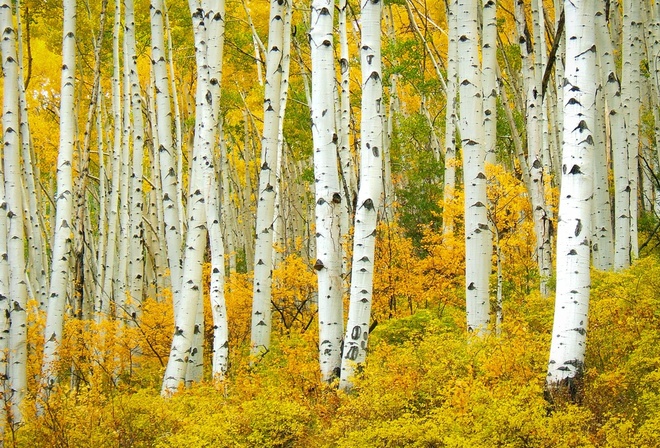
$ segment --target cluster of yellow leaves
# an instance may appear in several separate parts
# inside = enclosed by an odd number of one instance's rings
[[[513,296],[503,305],[506,318],[500,335],[477,339],[464,333],[464,310],[450,304],[423,308],[419,302],[411,315],[381,321],[373,332],[367,364],[355,380],[355,388],[349,395],[321,382],[317,361],[317,337],[314,331],[287,331],[277,337],[269,353],[257,364],[250,367],[247,356],[236,355],[227,379],[219,384],[204,383],[165,401],[159,395],[161,367],[158,354],[169,348],[169,304],[150,301],[144,305],[144,320],[139,327],[119,328],[67,320],[67,339],[63,341],[61,371],[66,379],[52,392],[42,417],[36,418],[33,400],[26,401],[26,424],[14,433],[17,446],[137,447],[202,446],[251,447],[309,446],[330,447],[378,446],[444,447],[601,447],[658,446],[660,431],[660,297],[660,261],[648,257],[622,274],[594,273],[586,374],[581,383],[583,402],[576,404],[559,401],[550,406],[543,395],[553,308],[552,301],[535,294]],[[229,313],[236,313],[246,304],[237,292],[242,281],[247,288],[251,282],[232,276],[228,283]],[[305,267],[296,259],[286,259],[282,271],[275,276],[283,285]],[[288,290],[279,300],[297,302],[301,297]],[[391,253],[406,253],[404,243]],[[249,313],[232,315],[249,321]],[[301,293],[307,291],[301,278]]]

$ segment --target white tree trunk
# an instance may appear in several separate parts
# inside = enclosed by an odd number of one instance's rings
[[[164,23],[164,7],[163,0],[152,0],[151,14],[152,64],[154,74],[156,109],[156,127],[159,146],[157,150],[159,159],[161,186],[160,193],[162,197],[165,234],[170,271],[170,275],[173,299],[178,301],[181,285],[182,251],[182,239],[180,223],[180,212],[178,197],[177,152],[172,135],[172,113],[170,87],[167,70],[167,62],[165,54]],[[175,316],[178,311],[178,303],[173,302]]]
[[[128,66],[125,68],[129,71],[132,118],[132,152],[130,210],[130,230],[129,273],[130,296],[125,309],[128,319],[135,323],[141,313],[141,307],[143,291],[144,263],[144,235],[143,212],[144,205],[143,182],[144,128],[144,121],[142,111],[141,89],[138,75],[134,9],[133,0],[124,0],[125,12],[125,35]]]
[[[497,18],[496,14],[497,8],[497,0],[484,0],[482,12],[483,27],[482,40],[482,56],[483,96],[484,102],[483,106],[484,118],[484,143],[486,154],[486,162],[490,164],[496,164],[497,122],[497,100],[499,88],[498,88],[497,65]]]
[[[110,303],[113,296],[113,288],[116,266],[118,243],[118,234],[120,218],[119,212],[120,200],[120,184],[122,161],[122,133],[123,123],[121,109],[122,100],[120,75],[121,71],[119,44],[119,33],[121,21],[121,9],[120,2],[115,2],[115,9],[113,31],[113,61],[112,92],[111,97],[112,101],[113,133],[112,140],[113,144],[111,170],[111,180],[109,188],[107,243],[107,252],[104,259],[104,282],[97,311],[97,323],[110,317]]]
[[[62,58],[62,69],[60,115],[60,135],[57,168],[57,180],[56,213],[52,254],[51,276],[47,318],[45,329],[45,339],[41,382],[43,387],[51,388],[57,380],[55,367],[59,357],[57,353],[58,347],[62,339],[63,321],[69,275],[70,244],[72,236],[73,202],[73,181],[72,172],[73,154],[76,138],[75,93],[74,85],[75,81],[76,43],[76,0],[64,0]]]
[[[444,141],[445,153],[443,198],[446,205],[453,199],[456,180],[456,137],[458,125],[456,113],[457,109],[456,105],[458,88],[458,33],[457,0],[450,0],[447,5],[448,39],[447,74],[446,86],[445,131]],[[453,234],[454,229],[454,223],[449,221],[449,213],[443,213],[443,235]]]
[[[568,386],[582,373],[584,361],[590,286],[590,268],[591,205],[593,188],[593,159],[594,143],[592,132],[595,127],[596,65],[596,49],[594,33],[595,7],[593,0],[576,3],[565,0],[566,26],[566,64],[564,90],[564,144],[562,162],[562,174],[557,241],[557,279],[555,312],[547,380],[549,387]]]
[[[340,388],[346,390],[351,388],[356,367],[365,361],[371,314],[377,219],[382,193],[382,154],[384,105],[382,101],[381,20],[382,2],[364,1],[361,10],[362,40],[360,48],[362,81],[361,131],[360,154],[360,183],[355,218],[351,290],[348,320],[342,356]]]
[[[623,0],[623,29],[622,74],[621,97],[624,115],[626,120],[628,159],[630,202],[630,258],[635,260],[638,256],[638,237],[637,230],[638,208],[639,174],[639,156],[641,93],[641,76],[640,67],[643,56],[643,44],[641,6],[639,0]]]
[[[275,197],[276,173],[278,163],[277,156],[279,121],[281,117],[280,104],[281,98],[280,93],[282,69],[281,65],[284,40],[284,21],[285,9],[291,6],[284,0],[271,0],[268,47],[266,59],[266,80],[264,104],[264,123],[259,178],[259,183],[256,224],[256,236],[254,258],[254,272],[251,341],[252,354],[258,356],[267,351],[270,344],[271,324],[272,252]]]
[[[345,200],[340,190],[337,157],[337,147],[338,137],[336,131],[333,88],[335,83],[335,74],[333,44],[333,16],[334,6],[332,0],[314,0],[311,6],[311,22],[310,37],[312,72],[312,133],[314,145],[314,158],[316,213],[316,243],[317,253],[314,267],[317,272],[318,282],[319,348],[320,365],[323,381],[329,381],[338,374],[341,362],[341,341],[343,333],[343,316],[341,272],[342,262],[340,232],[340,210]]]
[[[463,56],[459,60],[458,72],[460,101],[460,128],[463,153],[463,165],[465,200],[466,284],[467,329],[483,335],[488,332],[490,306],[489,301],[489,278],[491,270],[492,238],[488,224],[486,187],[484,133],[482,117],[483,108],[478,39],[477,8],[477,0],[459,0],[457,17],[458,23],[458,54]]]
[[[627,268],[631,263],[630,238],[630,206],[631,198],[629,180],[629,162],[628,155],[627,130],[621,94],[621,86],[617,74],[613,48],[604,15],[595,15],[595,28],[603,89],[608,112],[607,117],[609,123],[612,153],[612,160],[614,179],[614,257],[613,264],[615,271]]]
[[[6,246],[9,265],[9,277],[8,294],[4,296],[9,298],[8,309],[9,326],[8,367],[6,374],[8,389],[8,401],[11,405],[11,425],[19,425],[22,421],[22,412],[20,406],[27,390],[27,289],[26,264],[24,252],[25,240],[23,214],[23,193],[21,165],[19,89],[19,63],[16,46],[16,31],[14,27],[11,3],[3,1],[0,5],[2,32],[2,39],[0,46],[2,54],[3,88],[3,113],[2,117],[4,170],[4,209],[1,213],[6,215],[6,238]]]

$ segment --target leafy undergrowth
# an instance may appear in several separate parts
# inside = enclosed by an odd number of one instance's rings
[[[506,319],[500,335],[477,340],[462,332],[464,313],[454,305],[440,305],[418,310],[413,314],[380,322],[374,331],[368,361],[350,394],[337,391],[334,385],[321,385],[317,365],[315,331],[289,331],[278,337],[275,346],[260,363],[250,368],[246,358],[236,353],[229,377],[221,384],[204,383],[169,399],[160,398],[157,377],[160,370],[158,358],[145,356],[130,380],[102,384],[78,383],[77,392],[63,385],[51,395],[42,417],[35,417],[33,400],[26,404],[26,424],[14,433],[16,446],[65,447],[424,447],[640,447],[660,446],[660,263],[649,257],[622,274],[594,273],[588,352],[580,403],[556,402],[551,408],[544,398],[544,383],[552,316],[552,301],[532,293],[506,302]]]

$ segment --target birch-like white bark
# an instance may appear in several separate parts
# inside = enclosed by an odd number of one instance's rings
[[[107,247],[104,262],[104,281],[96,314],[96,320],[99,322],[110,317],[110,305],[113,290],[118,246],[118,234],[120,217],[119,213],[120,199],[120,184],[122,161],[122,134],[123,122],[121,110],[121,70],[119,44],[119,33],[121,21],[121,2],[115,2],[115,9],[113,31],[113,73],[111,82],[112,124],[113,128],[112,143],[111,181],[109,186],[107,243]]]
[[[4,200],[2,213],[6,215],[6,239],[6,247],[9,266],[8,303],[8,314],[9,322],[8,367],[6,373],[8,396],[11,412],[11,425],[20,425],[22,421],[22,411],[20,407],[27,390],[27,305],[28,293],[27,289],[26,264],[24,249],[25,240],[23,214],[23,193],[21,163],[19,89],[19,63],[17,51],[16,30],[14,26],[11,3],[3,1],[0,5],[0,22],[2,26],[2,39],[0,45],[2,56],[3,88],[3,113],[2,118],[4,177]]]
[[[595,30],[598,50],[600,73],[607,110],[607,118],[609,122],[614,180],[614,257],[613,264],[615,271],[627,268],[631,263],[630,238],[630,206],[631,198],[629,180],[628,136],[624,110],[622,102],[621,90],[611,38],[604,15],[595,15]]]
[[[626,120],[628,159],[630,202],[630,255],[632,261],[638,257],[638,234],[637,230],[638,210],[639,178],[639,155],[641,100],[642,96],[641,87],[641,74],[640,67],[643,56],[643,44],[641,4],[638,0],[623,0],[623,26],[622,30],[623,42],[622,58],[621,97],[624,115]]]
[[[587,0],[578,3],[566,0],[564,4],[566,19],[566,64],[564,88],[564,141],[557,241],[557,278],[555,312],[547,379],[549,387],[568,386],[583,372],[590,288],[590,268],[591,207],[593,188],[593,160],[595,119],[596,81],[595,6],[593,0]]]
[[[129,272],[130,295],[125,307],[126,317],[135,324],[141,312],[141,307],[143,291],[144,265],[144,234],[143,213],[144,205],[143,182],[144,130],[144,121],[142,111],[142,101],[137,62],[137,54],[135,30],[135,13],[133,0],[124,0],[125,14],[124,34],[126,42],[127,60],[127,68],[129,75],[131,97],[130,101],[132,114],[132,159],[130,175],[131,182],[130,207],[130,245],[128,266]]]
[[[468,330],[481,335],[488,332],[490,306],[489,301],[489,278],[491,271],[492,239],[488,223],[485,164],[486,155],[484,145],[482,84],[480,70],[477,0],[459,0],[457,9],[458,31],[458,52],[461,56],[458,63],[460,129],[463,153],[466,261],[466,309]]]
[[[453,201],[456,179],[456,136],[458,128],[457,123],[456,106],[458,87],[457,89],[458,69],[458,39],[457,0],[449,0],[447,4],[448,44],[446,94],[444,149],[445,162],[444,167],[443,198],[445,205]],[[450,222],[450,216],[446,211],[443,215],[443,235],[448,236],[454,232],[454,223]]]
[[[497,126],[497,102],[498,92],[497,61],[497,35],[498,31],[497,24],[497,0],[484,0],[482,11],[483,30],[482,35],[482,55],[483,97],[484,103],[483,107],[484,117],[484,143],[486,154],[486,163],[493,165],[496,163]]]
[[[50,289],[48,301],[48,310],[45,329],[45,338],[41,382],[43,388],[51,388],[57,380],[56,364],[59,358],[57,351],[62,340],[63,322],[69,275],[69,261],[71,249],[73,209],[73,181],[72,166],[76,135],[75,98],[76,28],[76,0],[64,0],[62,58],[62,69],[60,111],[60,134],[57,167],[57,176],[56,213],[52,254]]]
[[[156,127],[158,142],[158,152],[161,186],[160,192],[162,199],[165,236],[169,263],[174,313],[178,312],[178,300],[181,286],[182,262],[182,237],[180,223],[180,213],[178,197],[177,152],[172,135],[172,111],[170,89],[165,51],[164,24],[164,7],[163,0],[151,0],[151,28],[152,50],[151,57],[154,76],[156,109]]]
[[[342,355],[340,388],[346,390],[351,388],[356,367],[365,362],[370,323],[373,294],[373,281],[377,218],[382,196],[382,154],[384,105],[382,99],[381,19],[382,1],[363,0],[361,10],[361,44],[360,48],[362,89],[360,159],[360,185],[355,216],[351,293],[347,326]]]
[[[317,272],[318,283],[319,355],[322,378],[328,382],[338,375],[341,362],[341,341],[343,333],[343,315],[341,269],[342,265],[340,230],[340,208],[344,199],[340,191],[337,157],[338,136],[336,130],[333,89],[335,82],[333,32],[334,2],[330,0],[313,0],[311,7],[311,19],[310,38],[312,73],[312,101],[311,106],[313,143],[314,147],[316,249],[316,260],[314,267]]]
[[[264,105],[264,123],[262,139],[256,224],[256,236],[254,256],[254,271],[251,337],[251,351],[254,356],[259,356],[268,350],[270,343],[272,313],[271,306],[272,274],[272,251],[276,176],[278,135],[280,115],[281,64],[284,39],[284,22],[285,8],[291,7],[286,0],[271,0],[270,5],[268,49],[266,57],[266,79]]]

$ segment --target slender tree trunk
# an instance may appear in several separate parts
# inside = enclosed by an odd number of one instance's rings
[[[279,122],[282,118],[280,107],[281,98],[280,94],[284,37],[284,17],[286,8],[291,8],[287,1],[271,0],[268,47],[266,59],[266,80],[264,104],[264,123],[260,165],[256,226],[256,236],[254,258],[254,273],[251,339],[252,354],[258,356],[267,351],[270,345],[271,323],[272,253],[276,176],[278,162],[277,157]]]
[[[60,136],[57,166],[57,188],[55,222],[49,299],[45,333],[45,339],[41,381],[42,387],[50,389],[57,380],[56,364],[59,358],[57,351],[62,338],[64,312],[69,278],[69,265],[73,212],[73,183],[72,166],[76,135],[75,99],[76,23],[76,0],[64,0],[62,60],[61,100],[60,105]]]
[[[559,212],[557,243],[557,284],[554,321],[547,382],[550,389],[564,387],[570,390],[575,381],[583,372],[590,288],[590,249],[591,205],[593,189],[593,160],[594,142],[592,131],[595,127],[596,68],[595,19],[595,6],[593,0],[576,3],[566,0],[564,4],[566,19],[566,64],[564,90],[564,144],[562,162],[562,177]]]
[[[641,7],[641,3],[637,0],[623,0],[623,43],[622,58],[623,62],[622,73],[621,97],[626,124],[628,151],[628,175],[630,198],[630,255],[632,261],[638,257],[638,237],[637,230],[639,183],[639,158],[641,91],[641,76],[640,67],[642,59],[643,44]]]
[[[348,320],[344,342],[341,370],[340,388],[346,390],[352,388],[355,367],[365,362],[368,337],[370,329],[371,308],[373,297],[373,280],[377,219],[382,193],[382,155],[384,106],[382,98],[381,22],[382,2],[362,2],[361,19],[362,32],[360,49],[362,78],[361,136],[360,149],[360,186],[355,217],[351,291]]]
[[[144,205],[143,182],[144,132],[144,121],[142,111],[141,87],[139,82],[135,31],[134,4],[133,0],[124,0],[125,12],[125,34],[131,99],[132,123],[132,149],[130,211],[130,225],[129,278],[130,295],[129,300],[126,304],[126,313],[128,319],[135,323],[141,313],[141,307],[143,291],[144,263],[144,234],[143,213]]]
[[[164,5],[162,0],[151,0],[151,11],[152,65],[154,74],[156,109],[156,127],[158,142],[158,152],[161,186],[160,193],[162,197],[164,225],[173,299],[178,301],[181,285],[182,251],[182,239],[180,223],[180,212],[178,197],[177,152],[172,135],[172,111],[170,89],[165,52],[164,25]],[[178,310],[178,303],[174,302],[173,305],[175,317]]]
[[[614,180],[614,256],[613,265],[615,270],[626,269],[630,264],[630,228],[630,207],[631,197],[629,181],[629,167],[627,135],[627,128],[621,94],[621,87],[617,73],[612,42],[604,16],[596,14],[595,19],[595,29],[600,61],[600,76],[603,81],[603,89],[608,112],[607,117],[609,122]]]
[[[314,267],[317,272],[318,283],[319,345],[320,364],[323,381],[329,381],[338,374],[341,362],[341,342],[343,331],[343,317],[341,273],[340,208],[345,200],[341,194],[337,164],[337,147],[338,137],[336,131],[333,88],[335,81],[335,75],[333,45],[333,16],[334,6],[332,0],[317,0],[312,2],[310,38],[312,70],[312,132],[314,144],[314,159],[316,210],[316,237],[317,257]]]
[[[456,180],[456,166],[458,162],[456,156],[456,134],[458,129],[456,112],[458,69],[458,33],[457,0],[449,0],[447,3],[448,41],[446,106],[445,111],[445,152],[443,200],[446,205],[453,200]],[[450,216],[446,211],[443,215],[443,235],[447,236],[454,232],[454,222],[449,222]]]
[[[4,297],[8,298],[8,313],[3,318],[9,318],[8,364],[6,374],[8,389],[8,400],[11,405],[10,421],[12,425],[20,425],[23,419],[20,407],[27,390],[27,305],[28,293],[27,289],[26,264],[24,249],[25,240],[23,214],[23,195],[21,162],[19,88],[19,61],[17,51],[16,30],[14,26],[11,3],[3,1],[0,5],[0,22],[2,26],[2,39],[0,46],[2,54],[3,88],[3,107],[2,124],[3,130],[4,198],[2,214],[6,216],[6,232],[6,253],[9,265],[8,288]]]
[[[483,117],[483,105],[478,40],[477,11],[476,0],[459,0],[457,17],[459,25],[458,32],[458,53],[464,57],[459,59],[458,76],[459,81],[461,138],[463,151],[463,166],[465,201],[466,281],[467,329],[480,334],[486,334],[488,329],[490,305],[489,300],[489,278],[491,270],[491,261],[492,247],[490,230],[488,226],[485,165],[486,154],[483,142],[484,137],[483,122],[473,117]]]

